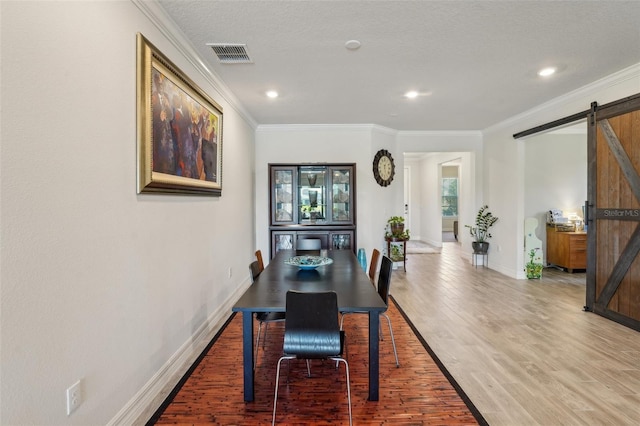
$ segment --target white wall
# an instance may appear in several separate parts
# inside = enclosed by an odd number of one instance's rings
[[[411,239],[417,240],[421,240],[422,236],[421,218],[423,202],[421,199],[420,195],[423,184],[421,176],[421,159],[419,158],[404,156],[404,165],[409,168],[410,176],[409,201],[408,212],[412,222],[405,227],[409,229]]]
[[[425,157],[421,163],[421,189],[420,193],[422,206],[420,219],[422,232],[421,237],[423,241],[438,247],[442,245],[442,227],[440,203],[439,197],[441,170],[439,166],[442,161],[442,154],[439,153]]]
[[[525,206],[525,165],[526,161],[524,141],[514,139],[512,134],[589,109],[592,101],[596,101],[600,105],[640,93],[640,63],[549,102],[483,131],[484,143],[484,172],[483,183],[484,201],[500,219],[492,229],[492,234],[489,266],[511,276],[525,278],[523,254]]]
[[[572,211],[582,217],[582,207],[587,197],[587,127],[586,122],[581,125],[582,132],[578,133],[574,132],[568,133],[562,130],[533,136],[524,141],[525,149],[525,202],[524,211],[525,217],[535,217],[538,221],[538,226],[535,231],[536,235],[542,242],[544,260],[546,263],[546,222],[548,210],[555,208],[563,211],[566,215]]]
[[[254,250],[253,127],[213,85],[134,3],[121,1],[63,2],[0,2],[1,7],[2,67],[1,192],[1,360],[1,424],[106,424],[114,418],[126,419],[126,412],[145,389],[159,382],[178,356],[193,351],[199,333],[211,330],[230,314],[230,306],[249,282],[247,267]],[[136,195],[136,36],[140,31],[224,108],[223,193],[222,198],[168,195]],[[81,378],[84,403],[68,418],[65,412],[65,389]]]
[[[394,150],[395,132],[371,125],[335,126],[311,125],[307,126],[259,126],[256,135],[256,172],[255,176],[256,198],[256,235],[258,247],[265,253],[270,253],[269,220],[269,190],[268,163],[356,163],[357,212],[357,246],[365,249],[368,254],[374,248],[383,249],[384,227],[389,216],[402,214],[402,203],[403,165],[398,160],[402,155]],[[396,172],[393,183],[385,188],[379,186],[374,179],[372,171],[372,162],[377,150],[384,148],[391,152],[396,162]]]

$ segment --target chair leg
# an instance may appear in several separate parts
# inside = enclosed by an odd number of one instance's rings
[[[343,356],[342,356],[346,363],[346,359],[348,358],[348,346],[346,341],[345,339],[344,346],[344,352]],[[339,360],[336,360],[336,363],[335,368],[338,369],[339,367]]]
[[[264,334],[265,334],[263,338],[263,348],[264,350],[265,346],[267,335],[269,324],[269,322],[266,322],[265,325],[265,329]]]
[[[259,325],[257,333],[255,349],[254,358],[254,371],[256,367],[258,359],[258,350],[260,337],[260,333],[262,325],[262,322],[259,322]]]
[[[395,341],[394,337],[391,323],[390,319],[386,313],[382,313],[381,315],[385,317],[388,323],[391,337],[392,341],[392,344],[396,361],[396,366],[398,367],[400,366],[397,353]]]
[[[343,330],[343,326],[344,318],[346,314],[351,313],[349,312],[341,312],[340,314],[341,318],[340,323],[340,328],[341,332]],[[379,334],[381,342],[383,340],[382,327],[380,323]]]
[[[351,426],[352,424],[352,409],[351,405],[350,384],[350,378],[348,362],[343,358],[337,357],[336,358],[332,358],[337,362],[335,363],[343,362],[345,365],[347,388],[348,397],[349,419],[349,425]]]
[[[278,361],[277,366],[275,383],[274,400],[273,412],[272,417],[272,426],[274,426],[275,422],[277,407],[277,402],[281,364],[282,360],[290,360],[296,358],[292,356],[282,356]],[[336,361],[336,363],[343,362],[345,365],[347,390],[348,398],[349,420],[349,425],[352,426],[352,409],[351,405],[350,382],[350,376],[348,363],[345,358],[337,357],[330,358]],[[309,361],[307,358],[307,367],[309,367]]]
[[[277,364],[277,370],[275,383],[274,402],[272,421],[272,426],[275,425],[276,412],[277,402],[279,383],[280,370],[281,366],[281,362],[286,359],[289,360],[294,358],[295,357],[284,356],[279,359],[279,360]]]

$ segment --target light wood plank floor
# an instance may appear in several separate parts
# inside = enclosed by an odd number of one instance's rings
[[[489,269],[470,265],[459,243],[444,243],[441,254],[408,254],[407,273],[400,268],[393,271],[391,293],[443,363],[490,425],[640,425],[640,333],[582,309],[585,303],[585,273],[570,274],[554,269],[545,269],[542,280],[516,280]]]

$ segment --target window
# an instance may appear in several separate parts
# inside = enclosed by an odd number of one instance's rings
[[[442,217],[458,217],[458,178],[442,178]]]

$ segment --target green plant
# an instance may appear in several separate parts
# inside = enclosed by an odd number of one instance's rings
[[[529,256],[530,260],[526,263],[525,268],[526,274],[528,279],[535,278],[541,278],[544,265],[541,263],[534,262],[534,259],[537,249],[531,249],[529,252]]]
[[[409,240],[410,238],[410,231],[407,229],[400,233],[394,233],[390,232],[387,228],[387,230],[385,230],[385,239],[390,238],[395,238],[405,240]]]
[[[404,224],[405,220],[404,217],[400,216],[392,216],[388,219],[387,223],[391,225],[394,224]]]
[[[403,254],[401,249],[399,245],[395,244],[391,244],[391,255],[390,257],[392,261],[402,261],[403,259]]]
[[[498,219],[499,218],[494,216],[488,209],[488,205],[483,205],[479,210],[476,216],[475,221],[475,226],[465,225],[470,231],[470,235],[474,237],[476,242],[483,242],[489,238],[491,238],[491,234],[488,232],[490,227],[493,226]]]

